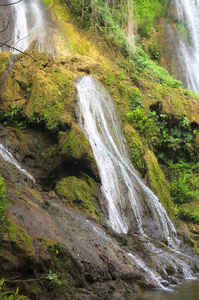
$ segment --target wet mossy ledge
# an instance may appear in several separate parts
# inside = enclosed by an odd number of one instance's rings
[[[77,178],[74,176],[70,176],[59,181],[56,186],[55,189],[57,193],[61,198],[66,205],[77,208],[87,214],[88,216],[97,221],[102,221],[101,217],[98,210],[97,211],[96,206],[97,200],[99,196],[99,192],[98,187],[95,181],[87,175],[83,175],[82,174],[83,178]]]

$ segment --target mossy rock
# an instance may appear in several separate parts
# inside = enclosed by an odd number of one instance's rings
[[[1,53],[0,54],[0,75],[4,72],[8,64],[10,58],[12,54],[10,51],[5,51]]]
[[[144,158],[144,154],[145,152],[139,135],[133,127],[128,124],[125,124],[124,131],[125,131],[125,135],[127,139],[129,146],[129,148],[130,156],[134,166],[142,175],[144,177],[146,173],[146,163]]]
[[[160,199],[163,205],[170,217],[174,220],[174,209],[173,204],[171,200],[169,189],[169,185],[165,178],[165,177],[153,152],[148,149],[145,149],[145,153],[144,158],[145,159],[147,172],[146,177],[150,187]]]
[[[70,176],[68,177],[63,179],[57,183],[56,187],[56,191],[57,193],[62,199],[66,205],[72,206],[80,209],[87,213],[93,218],[99,221],[100,217],[100,216],[98,211],[95,206],[95,204],[97,193],[97,185],[94,180],[89,177],[90,176],[85,176],[85,178],[77,178],[74,176]]]
[[[21,56],[20,55],[18,60],[13,67],[6,82],[5,91],[3,95],[4,105],[5,109],[8,109],[9,105],[15,104],[24,106],[25,113],[28,118],[33,124],[37,124],[43,121],[48,130],[52,131],[57,129],[59,123],[65,124],[69,124],[72,119],[71,115],[73,114],[73,106],[72,102],[75,92],[75,88],[71,82],[75,79],[76,75],[71,72],[66,66],[59,63],[43,54],[34,51],[31,55],[34,58]]]
[[[65,134],[62,134],[59,142],[62,148],[61,154],[64,155],[70,156],[74,159],[80,160],[91,155],[92,153],[91,147],[85,135],[81,129],[74,123],[72,123],[72,126],[70,132]]]
[[[74,123],[72,123],[71,131],[61,134],[60,138],[59,143],[61,147],[61,154],[64,160],[70,161],[75,160],[75,161],[79,161],[88,168],[92,170],[92,173],[96,176],[98,176],[98,168],[95,160],[93,154],[90,144],[83,131]]]

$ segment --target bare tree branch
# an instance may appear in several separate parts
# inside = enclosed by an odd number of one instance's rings
[[[7,44],[11,39],[12,38],[9,39],[5,42],[4,43],[0,42],[0,47],[1,47]]]
[[[0,4],[0,6],[8,6],[16,4],[22,1],[23,0],[19,0],[16,2],[5,4]]]
[[[5,32],[7,29],[9,24],[9,20],[5,28],[2,30],[0,32],[1,33]]]
[[[22,100],[26,100],[23,98],[17,98],[19,99],[6,100],[0,99],[0,102],[10,102]]]
[[[30,36],[31,33],[28,34],[28,35],[20,39],[15,43],[13,47],[14,47],[22,40]]]
[[[0,47],[5,46],[16,51],[18,51],[18,52],[30,57],[35,61],[35,59],[29,54],[18,49],[13,46],[8,45],[7,42],[11,40],[9,39],[8,41],[4,42],[5,43],[0,42]]]

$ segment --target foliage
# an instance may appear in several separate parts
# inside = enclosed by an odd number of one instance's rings
[[[162,114],[161,112],[157,113],[156,111],[152,111],[151,114],[156,124],[157,133],[158,139],[158,144],[156,144],[155,148],[158,153],[158,158],[167,163],[171,161],[189,161],[194,159],[194,137],[198,130],[191,130],[190,122],[187,117],[179,118],[175,118],[166,114]]]
[[[19,290],[18,286],[15,293],[10,292],[10,291],[3,292],[1,291],[5,280],[4,279],[3,277],[0,281],[0,300],[20,300],[25,299],[27,298],[23,296],[19,296],[18,294]],[[7,295],[10,294],[12,295]]]
[[[51,269],[48,270],[47,278],[49,279],[49,289],[58,296],[64,296],[65,300],[70,295],[69,299],[73,298],[73,292],[72,287],[74,283],[71,275],[70,274],[71,269],[68,263],[69,258],[67,254],[66,250],[61,244],[57,244],[53,245],[52,244],[48,246],[48,251],[51,257],[52,261]]]
[[[4,125],[15,126],[20,127],[18,128],[23,128],[25,126],[26,118],[22,105],[11,105],[8,111],[1,116],[3,117],[1,117],[4,124]]]
[[[16,126],[21,129],[22,129],[28,126],[30,127],[39,128],[42,130],[46,130],[48,132],[52,134],[58,134],[58,132],[64,128],[64,125],[60,122],[56,120],[53,116],[48,116],[41,114],[40,114],[36,111],[31,112],[26,116],[24,111],[24,107],[21,105],[11,105],[8,111],[1,116],[1,119],[6,126]]]
[[[175,208],[175,212],[176,216],[177,217],[185,221],[190,221],[194,223],[199,224],[199,217],[194,211],[189,209],[176,206]]]
[[[133,88],[133,90],[131,92],[130,96],[129,107],[130,111],[132,111],[136,109],[137,108],[141,108],[139,109],[143,108],[142,99],[143,98],[141,93],[139,89],[137,88]]]
[[[151,53],[152,58],[158,60],[159,62],[160,56],[160,51],[159,46],[157,40],[157,38],[156,38],[151,42],[149,42],[149,49]]]
[[[148,58],[148,56],[140,46],[135,48],[134,61],[132,62],[134,65],[134,73],[137,74],[142,74],[147,79],[152,80],[165,86],[173,88],[179,88],[183,87],[181,82],[177,80],[172,78],[169,74],[164,68],[159,66],[153,61]]]
[[[127,113],[127,121],[131,124],[132,124],[135,129],[145,138],[148,145],[151,150],[155,149],[159,143],[158,136],[158,129],[152,117],[146,115],[143,108],[137,107],[136,109],[129,113]]]
[[[8,202],[6,192],[6,188],[5,183],[1,175],[0,176],[0,225],[2,230],[2,226],[5,220],[5,216],[4,214],[6,209],[8,205]]]
[[[47,131],[52,134],[56,134],[61,130],[62,130],[63,125],[58,121],[52,117],[48,117],[42,114],[40,114],[36,111],[32,111],[34,112],[30,112],[27,116],[27,123],[28,125],[33,127],[42,129]]]
[[[171,163],[169,164],[169,168],[171,175],[171,193],[174,201],[179,204],[188,203],[192,201],[197,200],[199,199],[199,182],[198,178],[199,164],[185,163],[181,162],[176,164]]]
[[[61,284],[61,282],[58,278],[57,274],[56,273],[52,273],[54,272],[50,269],[48,275],[47,273],[47,278],[53,282],[59,284]]]
[[[135,3],[135,17],[138,28],[138,33],[142,35],[143,36],[148,36],[150,33],[152,27],[154,27],[156,19],[161,17],[165,17],[167,12],[167,8],[168,0],[156,0],[152,1],[146,0],[136,0]]]
[[[153,118],[150,117],[146,115],[143,108],[137,107],[136,109],[131,112],[127,114],[127,118],[128,122],[132,124],[136,130],[137,130],[146,137],[148,136],[146,135],[154,135],[154,131],[152,129],[154,123]]]
[[[195,185],[197,185],[196,180],[194,182],[192,174],[188,174],[185,172],[183,172],[183,173],[179,175],[179,173],[174,175],[172,179],[171,188],[171,192],[175,202],[180,204],[189,202],[194,200],[199,199],[199,192],[193,188],[195,188]]]

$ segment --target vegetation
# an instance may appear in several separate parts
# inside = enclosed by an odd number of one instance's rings
[[[74,280],[73,280],[71,275],[67,276],[68,275],[67,273],[71,271],[70,266],[68,262],[70,258],[67,254],[67,253],[65,249],[62,245],[58,244],[50,244],[47,248],[49,253],[52,260],[51,270],[50,268],[48,271],[47,278],[49,279],[48,286],[47,286],[50,292],[59,297],[63,296],[67,297],[66,296],[71,300],[74,296],[74,292],[72,288],[74,284]]]
[[[77,178],[74,176],[70,176],[61,180],[62,181],[58,182],[56,186],[56,190],[58,194],[63,200],[65,202],[73,206],[74,207],[81,209],[85,212],[89,214],[93,219],[99,220],[100,218],[99,212],[97,210],[95,206],[95,199],[96,189],[97,187],[95,181],[87,175],[84,175],[84,178]]]
[[[4,283],[4,279],[3,277],[0,281],[0,299],[3,300],[18,300],[27,299],[27,298],[23,296],[19,296],[18,294],[19,290],[19,288],[17,288],[15,293],[13,293],[9,291],[2,292],[1,289],[2,291],[2,287]]]
[[[156,24],[155,21],[156,23],[157,18],[164,17],[166,17],[167,13],[167,6],[169,1],[167,0],[156,0],[152,1],[144,0],[136,0],[135,3],[135,17],[138,28],[138,33],[142,36],[147,36],[150,34],[151,30]]]
[[[0,231],[4,230],[3,229],[3,227],[5,220],[5,211],[8,205],[8,201],[6,193],[6,188],[4,180],[0,174]]]

